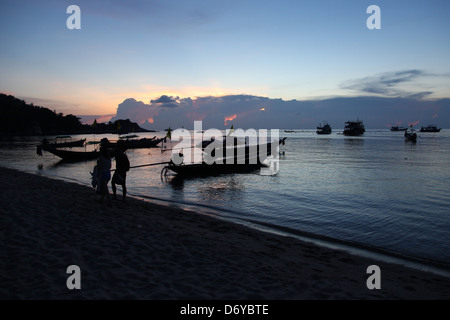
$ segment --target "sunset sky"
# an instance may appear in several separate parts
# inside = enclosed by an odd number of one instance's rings
[[[119,1],[1,0],[0,5],[0,91],[60,112],[78,115],[115,115],[119,104],[131,98],[149,105],[163,96],[181,99],[242,94],[285,100],[316,100],[324,98],[370,96],[393,98],[437,99],[450,97],[450,1],[381,0],[305,1],[230,0],[224,1],[211,0]],[[373,3],[381,8],[381,30],[369,30],[365,24],[370,15],[365,11]],[[65,23],[71,14],[66,13],[67,6],[77,4],[81,10],[81,30],[69,30]]]

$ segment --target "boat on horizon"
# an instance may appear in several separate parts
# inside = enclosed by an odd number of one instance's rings
[[[440,132],[441,128],[439,128],[435,125],[430,125],[426,126],[422,126],[420,130],[420,132]]]
[[[365,131],[365,127],[364,126],[363,121],[359,120],[353,121],[349,121],[345,122],[345,126],[344,129],[343,134],[349,136],[356,136],[363,135]]]
[[[389,129],[392,131],[406,131],[409,129],[406,127],[393,126]]]
[[[328,122],[324,122],[324,124],[319,124],[316,129],[317,129],[316,132],[318,134],[331,134],[332,130],[332,129]]]

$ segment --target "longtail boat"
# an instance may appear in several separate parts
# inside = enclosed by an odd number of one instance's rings
[[[99,157],[100,153],[100,152],[96,150],[94,151],[79,151],[65,150],[54,148],[47,148],[43,147],[42,150],[49,152],[61,158],[66,161],[82,161],[95,159]]]
[[[231,156],[227,156],[232,152],[227,152],[226,148],[221,142],[215,141],[209,143],[212,153],[210,156],[215,157],[214,153],[221,149],[223,158],[213,161],[206,161],[204,156],[203,162],[186,164],[185,163],[177,164],[172,161],[162,169],[161,176],[166,176],[170,170],[180,176],[203,176],[232,173],[249,173],[254,171],[263,167],[269,167],[264,161],[273,154],[271,148],[272,142],[262,145],[256,145],[234,146],[234,151]],[[278,144],[285,144],[286,137],[278,140]],[[210,144],[215,144],[215,146]]]

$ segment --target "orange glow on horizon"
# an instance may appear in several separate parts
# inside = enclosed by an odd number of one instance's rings
[[[233,121],[235,118],[236,120],[237,114],[232,115],[227,117],[226,116],[224,120],[224,124],[226,127],[228,123],[226,122]]]
[[[108,122],[116,115],[109,115],[105,116],[102,116],[98,118],[96,118],[97,123],[101,123]]]

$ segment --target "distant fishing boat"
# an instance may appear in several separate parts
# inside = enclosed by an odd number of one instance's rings
[[[317,127],[316,133],[319,134],[331,134],[332,130],[331,126],[326,122],[324,122],[324,125],[320,124]]]
[[[359,120],[353,121],[348,121],[345,123],[345,127],[343,133],[345,135],[352,136],[356,136],[363,135],[365,131],[365,127],[364,126],[363,121]]]
[[[404,127],[394,126],[392,126],[390,130],[393,131],[407,131],[408,128]]]
[[[441,128],[439,128],[435,125],[430,125],[426,126],[422,126],[420,130],[420,132],[440,132]]]

